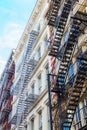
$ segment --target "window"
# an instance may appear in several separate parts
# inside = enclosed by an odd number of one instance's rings
[[[74,75],[74,64],[71,64],[68,71],[68,76],[69,78],[73,76],[71,75]]]
[[[41,48],[39,46],[38,53],[38,60],[40,60],[41,56]]]
[[[76,121],[77,123],[80,119],[81,121],[80,113],[80,109],[78,105],[76,113]]]
[[[39,33],[41,27],[39,22],[37,29]]]
[[[47,104],[47,118],[48,126],[48,130],[50,130],[50,115],[49,110],[49,106]]]
[[[42,87],[41,78],[41,73],[38,77],[38,89],[39,95],[41,92]]]
[[[80,110],[79,105],[76,110],[75,117],[75,129],[77,130],[81,128],[82,127],[81,120]]]
[[[27,130],[27,125],[24,126],[25,130]]]
[[[35,94],[35,84],[33,83],[31,87],[31,90],[32,94]]]
[[[42,130],[42,111],[40,111],[39,114],[39,130]]]
[[[34,119],[35,118],[31,119],[31,130],[34,130]]]
[[[49,68],[48,63],[45,68],[46,70],[46,74],[50,73],[49,72]]]
[[[83,100],[82,104],[83,112],[84,117],[87,117],[87,98],[85,102]]]
[[[67,42],[69,37],[69,31],[67,31],[64,35],[64,42]]]
[[[48,63],[45,68],[46,74],[46,86],[47,84],[48,78],[49,68]]]
[[[44,41],[45,45],[44,43],[45,49],[48,45],[49,44],[47,34],[44,39]]]

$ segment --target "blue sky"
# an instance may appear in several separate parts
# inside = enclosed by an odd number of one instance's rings
[[[21,36],[25,27],[30,16],[37,0],[0,0],[0,76],[5,66],[6,62],[7,61],[12,49],[16,47]]]

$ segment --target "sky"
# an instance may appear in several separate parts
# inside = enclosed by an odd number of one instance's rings
[[[3,71],[3,70],[11,52],[11,50],[16,48],[19,40],[20,39],[24,29],[26,25],[31,14],[37,0],[0,0],[0,76]]]

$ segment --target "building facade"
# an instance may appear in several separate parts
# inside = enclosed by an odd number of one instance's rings
[[[49,28],[47,24],[47,17],[46,19],[47,12],[49,8],[49,1],[45,0],[44,2],[40,0],[38,1],[37,1],[36,5],[28,22],[25,29],[23,34],[19,42],[17,49],[16,48],[13,60],[14,59],[16,65],[15,68],[15,77],[13,83],[14,81],[11,91],[12,95],[13,93],[12,111],[10,114],[10,116],[11,130],[15,130],[17,129],[21,130],[32,129],[40,129],[44,128],[45,129],[49,129],[45,126],[49,125],[49,121],[48,116],[43,116],[48,114],[48,102],[47,83],[48,85],[47,79],[47,75],[49,71],[49,63],[48,48],[50,33]],[[42,126],[42,122],[44,121],[46,122],[45,125]],[[37,126],[33,125],[36,124],[37,124]]]
[[[87,14],[87,1],[80,1],[82,0],[76,1],[68,1],[64,0],[66,1],[51,1],[52,5],[50,7],[48,18],[48,24],[54,28],[54,35],[50,45],[49,55],[55,57],[53,58],[52,59],[52,70],[48,77],[48,85],[50,114],[50,118],[51,130],[78,130],[82,129],[86,130],[87,129],[86,118],[86,111],[87,113],[86,106],[86,86],[87,64],[87,57],[86,59],[87,50],[86,46],[87,40],[86,30]],[[56,71],[53,69],[56,68]],[[56,62],[55,60],[56,57]]]
[[[13,61],[12,57],[14,53],[14,52],[13,50],[8,60],[4,70],[1,76],[0,83],[0,128],[1,126],[0,130],[9,130],[11,128],[11,124],[9,122],[9,113],[11,112],[12,108],[11,101],[12,103],[13,96],[10,94],[10,90],[12,86],[15,73],[15,65]]]
[[[8,121],[11,126],[11,128],[6,129],[2,128],[2,130],[87,130],[87,92],[86,88],[87,68],[87,1],[85,0],[54,0],[38,0],[33,11],[31,16],[27,24],[17,47],[13,56],[13,60],[15,63],[15,73],[12,86],[10,90],[12,97],[11,106],[12,104],[12,110],[9,115],[9,121]]]

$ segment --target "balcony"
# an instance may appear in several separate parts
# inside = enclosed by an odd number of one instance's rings
[[[8,89],[9,90],[5,90],[3,96],[3,100],[7,99],[10,95],[10,90]]]
[[[0,115],[0,124],[2,124],[2,123],[5,119],[5,118],[7,115],[8,114],[2,111]]]
[[[11,67],[7,69],[6,73],[8,73],[8,79],[13,79],[14,76],[13,76],[15,72],[15,64],[13,64],[10,66]]]
[[[12,80],[10,80],[7,85],[6,90],[9,90],[11,87],[13,83],[12,84]],[[13,75],[12,78],[13,80]]]
[[[87,105],[83,108],[83,112],[85,120],[87,120]]]
[[[0,104],[1,106],[5,99],[7,99],[10,95],[10,89],[8,88],[4,90],[3,91],[1,98],[1,102]]]
[[[15,70],[15,64],[13,63],[10,67],[8,71],[10,74],[14,74]]]
[[[87,105],[85,106],[75,113],[76,118],[74,118],[74,124],[75,130],[86,130],[87,128]],[[83,118],[81,121],[82,116]],[[76,115],[77,115],[77,116],[76,117]],[[83,121],[83,119],[84,119],[84,120]],[[83,123],[82,124],[82,122],[83,122]],[[85,127],[86,127],[86,128],[85,129]]]
[[[15,111],[14,113],[10,112],[9,116],[9,120],[8,118],[10,124],[12,124],[16,125],[17,121],[17,112]]]
[[[12,108],[11,109],[11,105],[9,101],[7,101],[5,105],[3,103],[1,112],[0,117],[0,124],[4,122],[3,121],[7,118],[8,118],[8,115]]]
[[[12,85],[10,91],[11,95],[18,95],[18,94],[20,90],[20,88],[21,78],[19,76],[19,79],[14,82],[16,83]]]
[[[70,88],[70,86],[71,88],[75,79],[76,75],[73,73],[68,79],[67,83],[66,84],[66,89]]]
[[[29,61],[26,61],[26,59],[24,65],[23,63],[23,68],[21,70],[19,78],[16,84],[13,84],[11,89],[11,93],[14,95],[19,95],[17,94],[21,91],[22,87],[26,86],[29,81],[30,76],[32,72],[35,68],[37,64],[37,61],[33,59],[29,59]],[[24,78],[23,79],[23,77],[24,77]]]
[[[38,95],[33,94],[29,94],[25,100],[25,104],[24,115],[26,117],[30,108],[36,100],[38,97]]]
[[[2,110],[0,111],[4,112],[9,113],[12,109],[11,103],[12,97],[11,95],[10,98],[7,100],[6,101],[3,105],[2,108]]]

